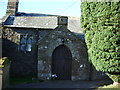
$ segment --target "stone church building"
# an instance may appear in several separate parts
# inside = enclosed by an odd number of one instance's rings
[[[28,13],[18,12],[18,5],[19,1],[17,0],[9,0],[7,8],[6,13],[2,20],[2,55],[3,57],[7,57],[11,60],[10,75],[11,76],[20,76],[31,75],[35,76],[39,79],[48,80],[50,80],[55,76],[57,80],[89,80],[104,79],[108,79],[108,78],[105,74],[101,72],[97,72],[88,61],[87,50],[86,44],[85,43],[84,36],[80,27],[80,19],[75,17],[71,17],[54,15],[39,14],[33,13]]]

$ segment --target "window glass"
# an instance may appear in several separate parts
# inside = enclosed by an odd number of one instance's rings
[[[26,51],[31,52],[32,44],[32,37],[29,36],[27,39],[26,47]]]
[[[27,52],[31,52],[32,50],[32,36],[30,35],[21,35],[20,42],[20,51]]]

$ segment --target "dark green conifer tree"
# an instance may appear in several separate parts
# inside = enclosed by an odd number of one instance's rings
[[[90,61],[97,70],[100,71],[107,73],[110,78],[115,82],[119,82],[120,84],[120,1],[118,0],[115,3],[114,0],[111,0],[111,2],[105,2],[106,1],[104,0],[100,0],[102,1],[100,2],[96,2],[99,0],[91,0],[95,2],[88,2],[84,0],[82,0],[81,9],[82,14],[81,19],[82,27],[84,31],[86,44],[87,44],[89,59]]]

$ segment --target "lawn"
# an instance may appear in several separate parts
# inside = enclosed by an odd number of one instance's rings
[[[107,90],[105,89],[112,90],[120,90],[120,85],[116,85],[110,84],[111,85],[106,85],[102,87],[99,87],[98,90]]]
[[[31,83],[43,82],[43,80],[39,80],[35,77],[31,76],[22,76],[20,77],[11,77],[10,80],[10,85],[24,84]]]

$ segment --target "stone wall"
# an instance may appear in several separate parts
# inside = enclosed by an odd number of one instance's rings
[[[8,0],[8,4],[6,14],[8,14],[15,15],[15,14],[18,10],[18,5],[19,1],[18,3],[19,0]]]
[[[0,21],[0,57],[1,59],[2,57],[2,27],[1,26],[2,26]]]
[[[9,86],[9,80],[10,82],[9,77],[9,73],[10,65],[10,61],[6,58],[2,59],[1,57],[0,62],[0,90],[4,88],[8,88]]]
[[[72,54],[72,80],[94,80],[106,78],[106,75],[100,72],[97,72],[94,68],[90,69],[91,66],[90,65],[87,59],[87,50],[85,42],[81,39],[72,33],[65,27],[58,27],[54,30],[49,30],[51,29],[46,30],[42,29],[18,28],[9,28],[6,27],[2,28],[2,47],[2,53],[3,57],[8,57],[12,62],[11,61],[10,75],[13,76],[32,75],[37,76],[37,72],[38,74],[39,79],[51,79],[51,57],[54,50],[58,46],[63,44],[62,42],[62,38],[64,38],[64,45],[66,45],[70,50]],[[27,35],[25,34],[29,34],[33,36],[32,48],[32,52],[28,53],[21,52],[19,49],[20,41],[20,35]]]
[[[89,80],[89,64],[87,60],[87,51],[86,47],[85,42],[84,42],[72,33],[65,27],[63,26],[59,26],[61,27],[58,27],[53,31],[47,35],[48,36],[38,41],[38,78],[41,79],[47,80],[51,79],[51,73],[52,75],[51,70],[52,54],[56,47],[58,47],[58,46],[63,44],[62,42],[62,38],[64,38],[64,45],[68,47],[70,50],[72,54],[72,73],[71,71],[72,75],[72,80]]]
[[[36,45],[38,36],[37,32],[33,29],[26,29],[16,28],[18,29],[14,28],[3,28],[2,41],[3,46],[2,49],[2,53],[3,57],[7,57],[10,58],[11,62],[12,60],[11,65],[10,72],[11,76],[15,76],[18,75],[16,76],[27,75],[36,75],[37,71],[37,47]],[[27,53],[25,52],[21,52],[19,46],[20,48],[20,35],[27,35],[25,34],[29,34],[33,36],[32,49],[32,51]]]
[[[38,61],[37,57],[38,53],[37,54],[38,49],[37,44],[38,38],[39,40],[41,39],[47,35],[51,30],[49,29],[50,30],[38,29],[33,29],[27,28],[29,29],[21,28],[12,28],[2,27],[2,47],[3,45],[2,50],[2,57],[7,57],[12,61],[11,63],[10,74],[11,76],[32,75],[36,76],[37,74],[37,59]],[[27,53],[25,52],[21,52],[20,49],[20,36],[22,35],[31,35],[33,36],[32,47],[32,51]]]
[[[10,72],[9,74],[10,65],[7,65],[7,66],[3,68],[3,77],[2,75],[3,82],[3,86],[4,88],[8,88],[10,84],[10,78],[9,80]]]

